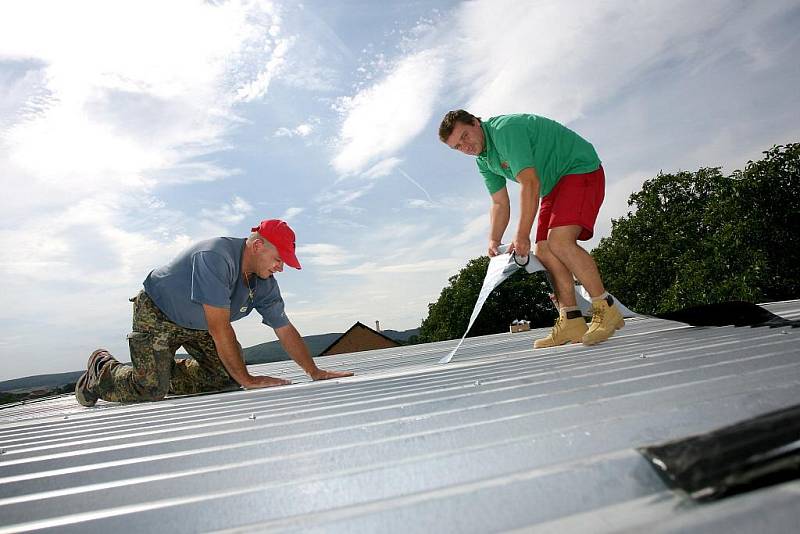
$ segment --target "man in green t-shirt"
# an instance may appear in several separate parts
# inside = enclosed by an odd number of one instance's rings
[[[530,234],[538,210],[535,254],[552,276],[559,309],[559,316],[549,336],[535,341],[534,347],[539,348],[581,342],[589,346],[605,340],[624,325],[624,320],[612,297],[606,292],[594,260],[576,241],[591,239],[595,222],[604,197],[604,172],[594,147],[570,129],[550,119],[530,114],[501,115],[484,121],[464,110],[449,111],[440,124],[439,137],[449,147],[475,157],[492,199],[490,215],[491,226],[488,249],[489,256],[495,256],[510,219],[510,203],[506,185],[508,179],[520,185],[520,217],[518,229],[508,251],[526,257],[531,250]],[[581,282],[592,298],[593,317],[591,324],[587,326],[576,303],[574,288],[575,277]]]

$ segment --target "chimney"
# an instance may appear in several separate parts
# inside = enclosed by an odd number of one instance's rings
[[[376,327],[376,331],[381,332],[380,324],[379,320],[376,320],[375,323]]]

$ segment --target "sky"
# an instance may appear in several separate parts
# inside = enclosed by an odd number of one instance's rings
[[[126,362],[131,303],[147,274],[194,241],[216,236],[244,236],[262,219],[283,218],[296,230],[301,271],[287,269],[277,276],[291,321],[303,335],[345,331],[356,321],[398,331],[418,327],[449,278],[487,249],[489,198],[472,158],[449,149],[437,139],[438,124],[447,110],[464,108],[483,118],[506,113],[536,113],[562,122],[592,142],[603,161],[607,183],[606,197],[589,250],[610,233],[611,221],[628,213],[627,197],[656,173],[719,166],[731,173],[776,144],[800,141],[800,4],[792,0],[726,0],[653,2],[540,0],[414,1],[140,1],[133,2],[8,0],[0,3],[0,230],[0,380],[37,374],[81,370],[92,350],[102,346]],[[244,347],[276,339],[255,313],[233,325]],[[511,183],[512,219],[505,237],[511,240],[516,225],[518,187]]]

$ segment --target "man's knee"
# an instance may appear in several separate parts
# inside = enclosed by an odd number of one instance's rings
[[[539,261],[545,266],[553,260],[554,256],[549,246],[548,241],[544,240],[536,243],[534,250],[534,254]]]
[[[170,383],[170,374],[155,368],[139,368],[134,371],[133,383],[136,395],[143,401],[156,401],[161,400],[166,396],[169,391]]]
[[[154,401],[163,399],[169,391],[170,379],[174,362],[174,352],[170,347],[165,335],[161,335],[150,332],[132,332],[128,337],[131,354],[133,373],[130,380],[134,396],[143,401]]]
[[[547,240],[549,252],[553,255],[560,258],[565,256],[571,252],[578,246],[575,236],[568,232],[556,232],[552,231]]]

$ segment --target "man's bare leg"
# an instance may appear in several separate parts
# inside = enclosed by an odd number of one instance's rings
[[[552,253],[585,287],[592,299],[592,306],[593,316],[591,324],[586,332],[582,337],[582,342],[586,345],[592,345],[604,341],[614,334],[616,330],[623,327],[625,323],[621,313],[611,297],[606,293],[595,262],[588,252],[577,244],[577,238],[582,230],[580,226],[575,225],[552,228],[548,235],[549,248]]]
[[[592,298],[604,295],[605,291],[597,266],[590,254],[577,243],[577,239],[582,229],[579,225],[557,227],[550,229],[547,242],[549,251],[571,276],[574,275],[587,291]]]
[[[541,241],[536,244],[535,253],[537,257],[549,272],[555,291],[559,309],[559,316],[548,336],[534,341],[534,348],[544,348],[581,342],[587,330],[586,323],[576,305],[574,278],[569,269],[551,252],[547,241]]]
[[[560,307],[571,307],[576,305],[576,301],[574,289],[574,280],[572,272],[551,251],[547,240],[536,243],[535,248],[535,255],[547,270],[550,274],[553,280],[554,290]]]

